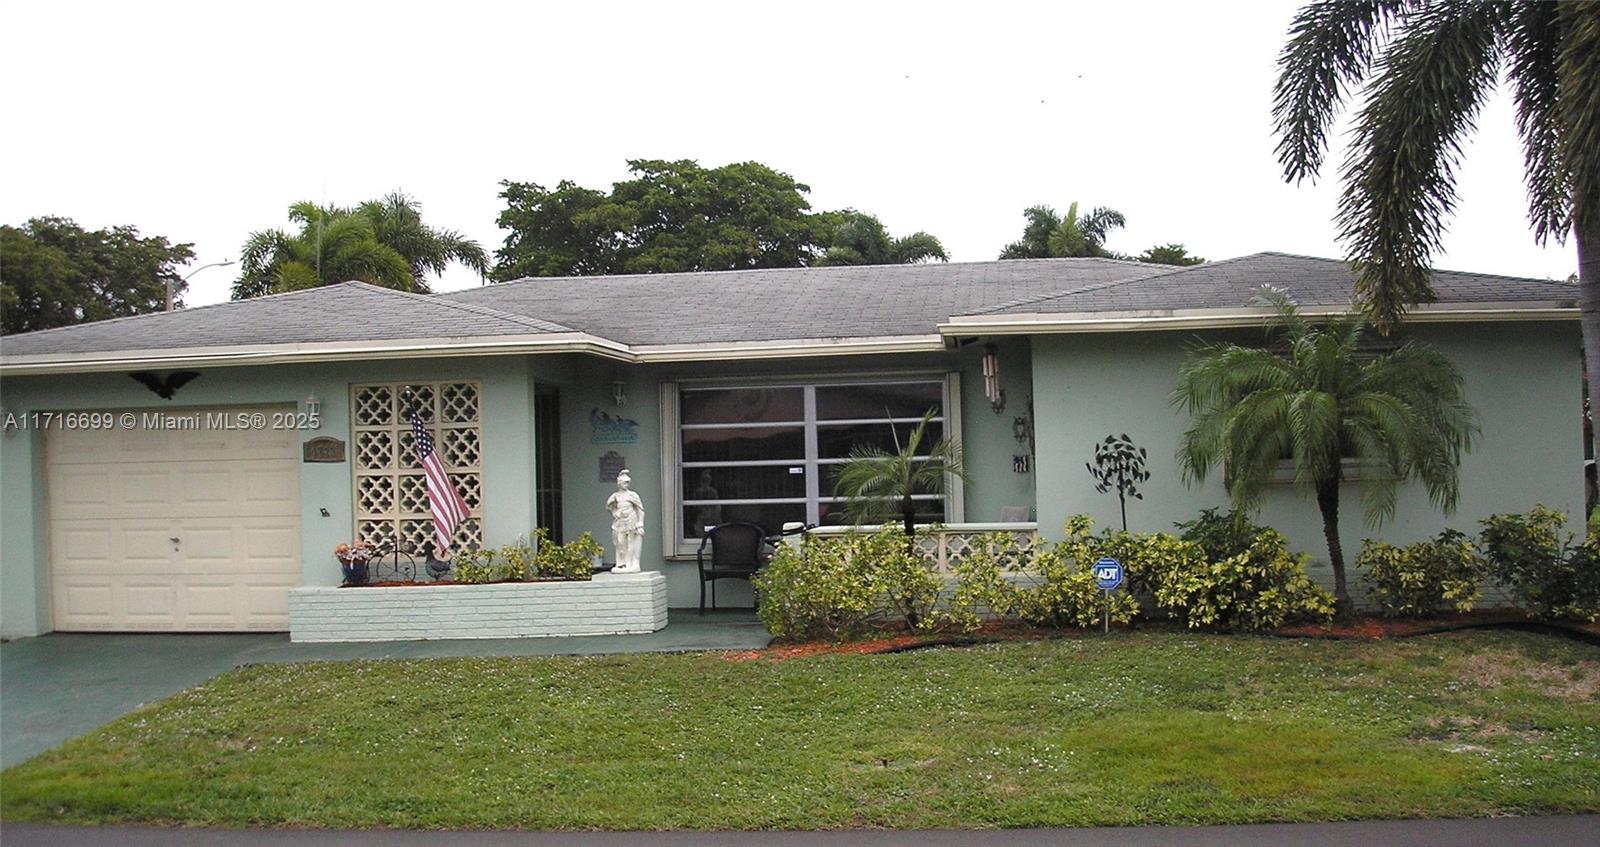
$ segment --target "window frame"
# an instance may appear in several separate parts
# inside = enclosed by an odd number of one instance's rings
[[[845,459],[820,457],[817,434],[819,426],[885,423],[885,419],[818,419],[815,390],[820,387],[848,385],[939,384],[942,414],[934,419],[942,423],[946,440],[961,444],[960,372],[948,371],[909,371],[903,372],[781,376],[765,378],[699,378],[663,381],[659,386],[663,531],[662,535],[663,555],[669,559],[693,558],[700,542],[698,538],[686,538],[683,513],[686,506],[773,503],[804,503],[807,522],[816,522],[821,505],[839,502],[831,493],[820,491],[823,466],[844,463]],[[801,388],[804,420],[780,422],[682,424],[681,392],[701,389],[742,389]],[[804,459],[766,459],[684,462],[682,458],[682,434],[685,429],[796,427],[803,429]],[[686,500],[682,480],[685,469],[717,467],[798,467],[805,468],[805,492],[803,497],[701,501]],[[960,476],[948,474],[945,495],[918,495],[918,499],[943,500],[946,523],[961,523],[964,518],[964,489]],[[891,418],[896,424],[921,422],[918,418]]]

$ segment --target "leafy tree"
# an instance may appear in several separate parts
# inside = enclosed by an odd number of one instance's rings
[[[1538,243],[1576,233],[1580,283],[1578,287],[1591,396],[1600,396],[1600,2],[1455,2],[1318,0],[1301,8],[1280,57],[1273,111],[1279,137],[1277,154],[1289,182],[1318,175],[1336,114],[1347,93],[1365,83],[1364,103],[1356,115],[1352,145],[1340,173],[1345,186],[1336,221],[1357,276],[1357,291],[1369,305],[1381,329],[1394,325],[1410,305],[1434,299],[1428,267],[1456,201],[1455,179],[1462,140],[1472,130],[1482,103],[1504,75],[1512,90],[1523,147],[1530,220]]]
[[[299,227],[294,233],[276,229],[252,233],[241,251],[240,275],[233,285],[234,300],[346,281],[357,280],[405,291],[428,292],[427,276],[441,272],[452,262],[459,262],[483,275],[487,273],[487,256],[480,245],[454,231],[433,229],[422,222],[420,204],[400,192],[366,202],[353,208],[325,207],[303,201],[289,207],[288,218]]]
[[[1237,509],[1253,511],[1283,458],[1292,460],[1295,484],[1316,494],[1335,580],[1335,594],[1341,614],[1351,611],[1338,528],[1344,457],[1371,463],[1384,471],[1362,481],[1362,511],[1370,525],[1393,517],[1398,482],[1420,479],[1434,504],[1450,513],[1458,500],[1458,462],[1477,432],[1475,413],[1465,401],[1461,374],[1449,360],[1429,345],[1411,341],[1391,352],[1371,356],[1360,351],[1368,326],[1362,318],[1335,319],[1319,326],[1308,322],[1284,294],[1266,288],[1261,299],[1276,309],[1266,349],[1221,342],[1202,345],[1183,363],[1171,400],[1194,416],[1182,438],[1178,457],[1187,481],[1201,481],[1218,465]]]
[[[1138,261],[1146,263],[1179,266],[1191,266],[1201,264],[1206,261],[1203,257],[1195,256],[1188,253],[1186,247],[1180,243],[1170,243],[1151,247],[1136,257]]]
[[[191,243],[172,244],[164,237],[141,237],[133,225],[87,231],[66,217],[34,217],[20,227],[0,226],[0,328],[6,334],[44,329],[164,310],[167,284],[172,286],[175,305],[180,305],[186,284],[176,268],[195,258]]]
[[[892,238],[886,228],[875,216],[850,210],[830,214],[838,221],[824,239],[828,246],[816,265],[858,265],[913,264],[935,260],[948,262],[948,256],[941,243],[936,237],[924,231],[919,231],[900,238]]]
[[[1065,216],[1059,215],[1049,206],[1033,206],[1023,211],[1027,222],[1021,239],[1006,246],[1000,254],[999,259],[1096,257],[1109,257],[1114,255],[1102,246],[1110,232],[1126,225],[1125,217],[1118,211],[1100,206],[1080,218],[1077,203],[1072,202]]]
[[[897,240],[871,229],[878,222],[856,212],[813,213],[804,195],[811,189],[792,177],[754,161],[706,168],[690,160],[640,160],[628,161],[633,178],[614,184],[609,194],[564,181],[551,190],[534,183],[503,182],[501,196],[507,203],[496,222],[510,232],[498,254],[493,276],[496,281],[532,276],[670,272],[799,267],[822,263],[831,247],[837,264],[881,259],[914,260],[943,257],[942,245],[923,232]]]
[[[914,544],[915,533],[916,495],[943,494],[948,476],[965,477],[961,445],[942,438],[924,452],[922,444],[927,438],[927,428],[936,412],[929,409],[903,445],[892,425],[895,451],[888,452],[875,445],[854,447],[835,481],[835,495],[845,499],[846,513],[855,525],[883,523],[896,516],[901,519],[908,546]]]

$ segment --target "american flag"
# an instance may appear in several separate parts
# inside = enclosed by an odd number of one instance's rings
[[[439,544],[439,550],[434,554],[442,558],[451,546],[451,537],[459,525],[469,517],[468,507],[450,480],[436,452],[433,438],[427,433],[418,417],[411,415],[416,455],[424,470],[429,506]]]

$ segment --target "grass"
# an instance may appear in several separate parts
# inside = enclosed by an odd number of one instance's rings
[[[1536,634],[1481,632],[1367,643],[1150,633],[1071,638],[881,655],[835,655],[737,662],[717,654],[348,662],[247,667],[153,705],[0,775],[0,817],[7,821],[140,822],[218,825],[600,828],[968,827],[1277,821],[1600,812],[1600,653],[1592,647]]]

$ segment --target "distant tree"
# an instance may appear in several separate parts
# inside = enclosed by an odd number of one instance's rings
[[[1195,256],[1188,253],[1185,246],[1179,242],[1151,247],[1135,258],[1139,261],[1147,263],[1180,266],[1189,266],[1201,264],[1206,261],[1203,257]]]
[[[938,239],[921,232],[894,240],[874,217],[853,210],[813,213],[805,196],[811,189],[789,175],[753,161],[706,168],[691,160],[640,160],[628,161],[632,178],[614,184],[609,194],[564,181],[551,190],[534,183],[502,182],[505,205],[496,222],[509,233],[497,254],[493,278],[498,281],[525,277],[802,267],[821,264],[900,263],[946,257]]]
[[[353,208],[325,207],[304,201],[290,206],[288,217],[299,229],[292,233],[277,229],[252,233],[241,251],[240,275],[233,285],[234,300],[354,280],[406,291],[428,292],[427,276],[441,273],[451,262],[459,262],[483,275],[487,273],[487,257],[481,246],[454,231],[433,229],[422,222],[420,204],[400,192],[365,202]]]
[[[1006,246],[1000,254],[999,259],[1102,257],[1112,257],[1112,253],[1103,246],[1110,232],[1125,226],[1125,218],[1119,211],[1100,206],[1080,218],[1077,202],[1072,202],[1065,216],[1059,215],[1049,206],[1033,206],[1023,211],[1027,222],[1021,239]]]
[[[175,304],[180,304],[186,286],[177,268],[195,258],[191,243],[172,244],[164,237],[141,237],[133,225],[86,231],[70,219],[58,217],[34,217],[20,227],[0,226],[0,328],[6,334],[31,331],[164,310],[167,284],[172,284]]]
[[[826,213],[837,219],[837,225],[824,237],[828,247],[816,265],[857,265],[912,264],[936,260],[948,262],[948,256],[939,239],[922,230],[900,238],[892,238],[886,228],[875,216],[850,210],[837,213]]]

